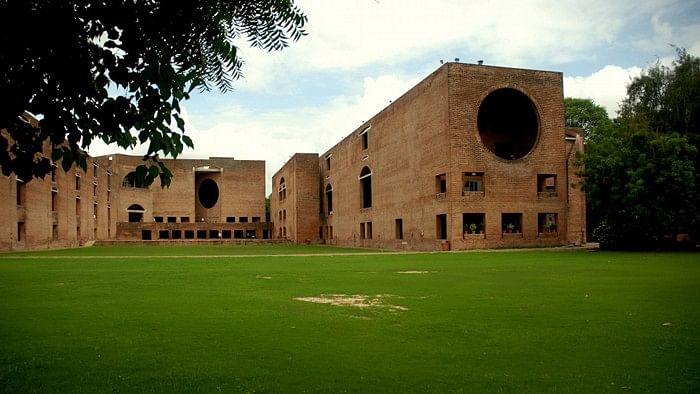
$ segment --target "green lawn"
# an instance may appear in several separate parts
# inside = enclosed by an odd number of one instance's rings
[[[311,246],[208,247],[97,247],[46,252],[0,254],[0,386],[4,392],[426,392],[624,392],[700,392],[700,253],[623,253],[550,250],[531,251],[355,255],[359,250]],[[369,307],[341,306],[296,300],[301,297],[335,298],[339,294],[352,295]],[[251,257],[245,254],[278,255]]]

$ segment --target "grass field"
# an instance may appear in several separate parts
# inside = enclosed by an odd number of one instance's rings
[[[622,253],[557,250],[453,253],[369,254],[364,250],[309,246],[205,247],[106,247],[0,254],[0,386],[4,392],[512,392],[700,392],[700,253]]]

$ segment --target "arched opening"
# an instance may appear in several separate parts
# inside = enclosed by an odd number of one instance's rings
[[[139,180],[135,171],[128,173],[123,179],[122,183],[122,187],[127,188],[146,188],[149,186],[146,186],[143,182],[143,180]]]
[[[328,184],[325,190],[326,198],[327,214],[332,216],[333,212],[333,198],[332,200],[333,190],[331,184]]]
[[[361,172],[359,179],[360,179],[361,193],[361,208],[370,208],[372,205],[372,184],[371,180],[372,172],[368,167],[364,167]]]
[[[283,176],[280,180],[278,191],[279,195],[279,201],[282,201],[286,199],[286,186],[284,177]]]
[[[217,203],[219,196],[219,190],[218,186],[214,180],[210,179],[205,179],[200,185],[198,191],[198,195],[200,203],[203,207],[208,209],[213,207]]]
[[[502,88],[490,93],[482,102],[479,108],[477,124],[482,143],[493,153],[502,159],[513,160],[521,158],[528,154],[534,146],[537,140],[539,129],[538,115],[534,104],[526,94],[511,88]]]
[[[141,205],[137,204],[133,204],[128,207],[127,211],[128,215],[128,222],[134,223],[143,221],[143,215],[145,211],[144,209]]]

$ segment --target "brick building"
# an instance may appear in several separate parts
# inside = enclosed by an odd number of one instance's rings
[[[585,241],[585,196],[578,186],[576,152],[583,149],[582,135],[577,129],[565,129],[562,73],[448,62],[322,155],[296,154],[273,177],[271,208],[276,236],[298,242],[320,241],[332,244],[410,249],[461,249],[509,246],[580,244]]]
[[[143,187],[136,179],[134,168],[142,163],[141,158],[127,155],[111,155],[88,159],[87,171],[73,168],[66,173],[57,165],[45,179],[34,179],[27,183],[13,176],[0,176],[0,200],[4,218],[0,223],[0,249],[16,249],[48,247],[78,246],[90,241],[132,241],[136,240],[178,242],[205,240],[250,239],[271,238],[271,227],[265,216],[265,176],[264,161],[248,161],[229,158],[210,158],[206,160],[163,160],[174,175],[170,187],[164,189],[156,182],[149,187]]]

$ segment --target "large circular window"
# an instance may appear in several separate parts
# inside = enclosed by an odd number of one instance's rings
[[[517,90],[509,88],[502,88],[491,93],[484,99],[479,108],[477,123],[479,134],[484,145],[497,156],[504,159],[511,160],[522,158],[530,152],[537,141],[539,126],[537,113],[533,102],[523,93]]]
[[[205,179],[200,185],[198,190],[198,194],[199,200],[202,206],[206,208],[211,208],[217,203],[219,196],[219,189],[215,181],[211,179]]]

